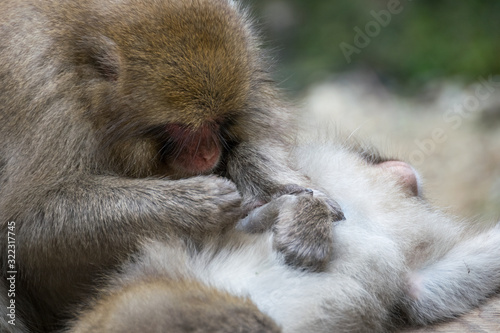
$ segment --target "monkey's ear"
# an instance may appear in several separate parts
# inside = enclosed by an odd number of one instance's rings
[[[414,168],[410,165],[404,162],[395,160],[391,160],[389,161],[383,162],[377,165],[391,173],[398,181],[409,194],[415,196],[419,196],[422,194],[420,177]]]
[[[119,50],[115,42],[109,38],[104,36],[98,37],[87,37],[82,39],[82,46],[86,54],[86,58],[89,63],[95,70],[99,76],[108,81],[117,81],[120,74],[120,55]]]

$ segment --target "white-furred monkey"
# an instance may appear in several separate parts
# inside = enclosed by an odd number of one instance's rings
[[[288,108],[280,101],[250,20],[233,0],[0,0],[0,267],[4,280],[7,269],[7,224],[14,221],[16,230],[17,300],[19,313],[31,313],[24,320],[36,330],[56,329],[71,306],[85,299],[102,274],[112,269],[137,250],[140,240],[146,237],[168,242],[183,238],[202,243],[205,237],[215,237],[233,224],[250,209],[277,200],[285,206],[279,208],[294,216],[292,220],[276,220],[275,246],[291,267],[321,272],[332,257],[332,239],[327,231],[331,223],[344,218],[337,203],[323,195],[307,196],[297,204],[278,199],[283,195],[305,193],[311,185],[305,177],[288,166],[288,138],[295,131]]]
[[[261,322],[254,321],[252,326],[238,325],[217,312],[212,305],[228,293],[236,297],[227,305],[226,314],[230,314],[229,308],[240,309],[242,304],[250,300],[281,327],[284,332],[387,332],[406,324],[426,324],[456,316],[469,310],[493,294],[500,286],[500,226],[475,225],[449,217],[431,206],[420,196],[421,190],[417,175],[409,164],[384,158],[372,151],[360,149],[358,145],[313,143],[296,150],[296,166],[316,184],[321,184],[328,194],[339,203],[347,220],[333,224],[327,232],[332,234],[334,255],[324,272],[318,273],[296,270],[286,265],[282,253],[273,250],[274,220],[277,214],[284,220],[292,220],[295,212],[281,209],[287,201],[292,206],[317,194],[308,192],[297,195],[284,195],[276,201],[258,208],[239,223],[238,228],[246,231],[231,230],[223,237],[206,239],[202,247],[153,241],[146,242],[141,254],[124,267],[122,273],[111,278],[110,286],[73,324],[71,332],[263,332]],[[189,295],[191,289],[203,295],[196,298],[180,297],[175,295]],[[228,322],[234,323],[232,330],[216,329]],[[195,307],[196,301],[201,299],[208,305]],[[248,230],[269,230],[251,235]],[[191,322],[195,326],[185,330]]]

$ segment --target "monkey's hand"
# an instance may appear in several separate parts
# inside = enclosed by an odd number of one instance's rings
[[[180,226],[182,232],[188,232],[189,235],[196,238],[203,237],[212,232],[218,232],[227,227],[232,226],[242,217],[243,211],[241,207],[241,197],[234,184],[230,181],[221,177],[211,176],[199,176],[172,181],[174,185],[173,191],[170,194],[172,200],[169,204],[175,205],[167,213],[169,218],[174,218],[176,223]]]
[[[333,246],[332,223],[344,219],[343,215],[337,203],[320,192],[294,186],[294,190],[287,194],[282,195],[276,198],[269,203],[252,211],[247,217],[239,222],[237,227],[246,231],[259,232],[271,228],[274,234],[274,248],[283,254],[286,263],[295,267],[313,271],[323,271],[331,259]]]

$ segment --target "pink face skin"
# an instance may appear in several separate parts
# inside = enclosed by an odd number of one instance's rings
[[[218,131],[218,125],[201,125],[198,129],[193,130],[185,126],[175,124],[167,125],[166,130],[169,135],[169,139],[174,143],[175,149],[172,158],[172,163],[173,167],[183,173],[192,175],[208,173],[216,167],[221,157],[221,149],[219,139],[217,135]]]

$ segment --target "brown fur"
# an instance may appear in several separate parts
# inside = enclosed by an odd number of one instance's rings
[[[51,328],[74,303],[87,296],[97,277],[114,267],[136,250],[138,241],[146,236],[166,240],[176,237],[200,240],[233,224],[244,211],[240,205],[241,195],[248,209],[288,193],[291,184],[307,188],[307,180],[287,166],[287,133],[294,133],[288,111],[282,104],[266,70],[267,66],[247,17],[225,0],[152,1],[136,0],[112,1],[89,0],[75,1],[51,0],[0,0],[0,165],[0,247],[4,252],[7,221],[16,221],[19,304],[33,304],[39,311],[27,320],[37,328]],[[312,196],[294,207],[285,207],[287,220],[277,217],[276,247],[285,254],[289,264],[320,271],[331,255],[331,239],[322,232],[331,221],[343,218],[339,208],[325,197]],[[315,206],[323,207],[311,220],[307,216]],[[191,163],[200,163],[199,172],[185,169]],[[203,162],[214,152],[217,164]],[[172,138],[165,128],[176,128],[178,134]],[[5,258],[2,254],[1,269],[6,272]],[[211,172],[229,179],[205,175]],[[173,139],[174,149],[168,150]]]
[[[84,312],[72,328],[70,332],[79,333],[96,333],[159,332],[179,333],[190,332],[205,332],[232,333],[237,332],[260,333],[267,333],[280,332],[280,330],[269,317],[261,313],[252,302],[206,286],[196,281],[180,280],[150,277],[142,281],[123,285],[110,291],[93,306],[92,311]]]

